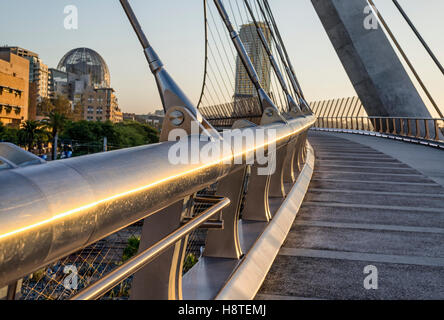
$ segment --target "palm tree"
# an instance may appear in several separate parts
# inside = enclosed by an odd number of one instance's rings
[[[52,143],[53,147],[53,153],[54,157],[56,155],[57,143],[58,134],[64,129],[68,119],[65,115],[54,110],[53,110],[48,113],[47,112],[46,118],[42,121],[45,127],[45,128],[49,130],[51,134]]]
[[[21,137],[21,139],[26,146],[28,151],[31,151],[33,148],[37,138],[39,135],[43,134],[43,130],[41,128],[41,123],[37,121],[29,120],[27,120],[22,123],[20,131]]]

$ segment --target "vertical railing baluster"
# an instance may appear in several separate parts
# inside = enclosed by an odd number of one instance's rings
[[[430,136],[429,129],[428,120],[424,120],[425,128],[425,138],[426,140],[430,140]]]
[[[419,119],[415,119],[416,132],[416,136],[414,137],[419,138],[420,138],[420,132],[419,127],[420,127],[419,123]]]

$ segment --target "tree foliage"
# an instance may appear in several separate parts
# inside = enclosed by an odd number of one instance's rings
[[[39,121],[27,120],[22,123],[21,128],[18,133],[19,133],[19,140],[21,144],[26,146],[28,151],[32,150],[39,140],[42,140],[46,132],[42,129],[42,125]]]
[[[61,136],[62,139],[84,142],[102,141],[103,137],[107,137],[108,144],[114,148],[123,148],[148,144],[158,142],[158,132],[151,126],[133,121],[129,121],[115,124],[109,121],[103,122],[94,122],[82,120],[83,121],[69,122],[67,125]]]
[[[143,124],[135,121],[126,121],[121,123],[85,121],[87,120],[74,121],[65,114],[58,112],[55,108],[47,113],[47,117],[40,122],[36,121],[25,121],[20,129],[5,126],[0,123],[0,141],[10,142],[21,146],[31,150],[37,145],[38,147],[52,139],[52,143],[56,134],[63,142],[71,144],[75,155],[99,152],[103,150],[103,140],[105,136],[110,150],[132,147],[159,142],[159,132],[154,128],[147,124]]]

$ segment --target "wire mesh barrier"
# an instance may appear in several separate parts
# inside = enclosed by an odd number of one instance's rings
[[[23,279],[20,294],[17,298],[23,300],[62,300],[69,299],[88,286],[106,275],[135,255],[138,251],[142,229],[143,221],[140,221],[101,240],[31,274]],[[207,230],[206,228],[199,228],[190,233],[187,241],[185,258],[183,264],[183,270],[184,274],[192,268],[201,256],[204,249]],[[217,183],[197,193],[192,210],[192,217],[198,216],[213,205],[205,200],[205,197],[214,196]],[[128,299],[130,292],[133,276],[130,276],[115,287],[102,296],[102,300],[113,299]],[[70,274],[75,272],[77,278],[74,282]]]
[[[206,237],[207,233],[207,229],[203,228],[199,228],[190,233],[187,243],[186,247],[186,251],[183,264],[183,274],[190,270],[197,262],[202,255],[204,250]],[[198,192],[193,200],[193,205],[191,209],[190,216],[194,217],[200,214],[211,206],[211,204],[203,200],[205,196],[214,196],[216,191],[217,183],[216,183]]]
[[[68,299],[84,288],[96,281],[126,261],[137,252],[142,226],[142,222],[138,222],[101,240],[41,269],[34,272],[23,279],[21,290],[21,296],[16,298],[26,300],[60,300]],[[129,290],[131,286],[132,276],[103,296],[103,299],[120,298],[124,299],[129,297]],[[70,277],[71,272],[76,274],[76,279]]]

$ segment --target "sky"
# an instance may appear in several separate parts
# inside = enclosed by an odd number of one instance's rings
[[[37,1],[21,0],[1,0],[0,21],[0,45],[19,46],[38,53],[48,67],[55,67],[66,52],[76,47],[88,47],[98,52],[105,60],[110,70],[112,86],[116,91],[121,109],[125,112],[146,113],[162,108],[154,78],[149,69],[139,43],[122,9],[118,0],[41,0]],[[202,83],[204,60],[204,37],[202,0],[130,0],[131,4],[151,44],[157,51],[169,72],[193,102],[197,103]],[[307,99],[311,101],[352,96],[356,94],[309,0],[269,0],[295,70]],[[375,4],[387,21],[439,105],[444,111],[444,78],[389,0],[375,0]],[[444,20],[442,16],[444,9],[444,0],[400,0],[400,2],[441,62],[444,63]],[[68,5],[75,5],[78,9],[78,30],[68,30],[64,28],[65,13],[64,8]]]

